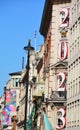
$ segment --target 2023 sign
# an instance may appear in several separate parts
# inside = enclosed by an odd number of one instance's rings
[[[65,39],[66,37],[66,29],[69,25],[69,8],[61,8],[60,11],[60,26],[59,27],[62,32],[64,28],[64,33],[65,31],[64,35]],[[68,57],[68,42],[62,37],[60,38],[62,38],[59,44],[59,53],[58,57],[60,61],[63,61],[67,59]],[[65,118],[66,114],[66,110],[63,108],[59,108],[57,112],[58,120],[57,118],[58,123],[56,127],[56,129],[60,130],[64,128],[66,124],[66,116]],[[59,82],[57,91],[60,91],[58,92],[63,91],[63,93],[66,89],[65,83],[66,81],[66,73],[62,72],[61,72],[57,74],[57,77]]]

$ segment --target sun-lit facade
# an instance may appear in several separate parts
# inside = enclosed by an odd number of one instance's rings
[[[44,38],[44,43],[42,44],[37,52],[34,51],[30,53],[29,72],[28,96],[27,107],[27,127],[30,130],[34,129],[39,130],[79,130],[80,128],[80,0],[46,0],[45,2],[40,25],[40,33]],[[19,73],[11,73],[10,75],[11,77],[7,84],[6,89],[6,104],[8,103],[8,96],[11,96],[10,93],[14,93],[14,96],[16,91],[17,96],[16,100],[13,101],[17,103],[16,109],[14,105],[14,108],[15,111],[11,113],[11,116],[17,115],[18,117],[17,127],[15,128],[22,130],[24,129],[24,120],[25,114],[24,116],[25,104],[25,96],[26,82],[26,78],[27,70],[26,69]],[[6,105],[6,110],[9,106]],[[11,90],[10,92],[9,94],[9,90]],[[12,110],[11,106],[10,107]]]
[[[71,1],[69,0],[64,0],[66,1],[60,0],[61,1],[55,0],[46,0],[43,12],[41,24],[40,29],[41,34],[44,36],[44,78],[45,84],[44,88],[45,100],[46,100],[45,107],[46,114],[54,130],[59,129],[65,129],[66,127],[66,111],[67,95],[66,91],[67,87],[67,81],[68,75],[67,71],[68,63],[68,51],[69,37],[70,15],[70,11]],[[59,115],[62,114],[62,116]],[[46,126],[46,125],[47,124],[43,125]]]
[[[68,60],[68,75],[67,92],[67,123],[66,121],[67,126],[66,130],[79,130],[80,128],[80,0],[72,0],[71,4],[70,19],[70,39],[69,43]]]

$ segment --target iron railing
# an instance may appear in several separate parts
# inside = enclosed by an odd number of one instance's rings
[[[55,101],[65,101],[66,99],[67,91],[52,91],[50,98]]]

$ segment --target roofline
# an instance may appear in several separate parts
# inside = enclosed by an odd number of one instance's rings
[[[52,13],[52,5],[55,4],[59,4],[60,2],[60,1],[56,0],[45,0],[45,2],[43,12],[40,26],[40,30],[39,31],[41,34],[42,35],[45,37],[47,33],[49,24],[50,21],[52,16],[51,17]],[[61,2],[64,3],[67,2],[65,3],[69,3],[72,1],[70,0],[65,0],[67,1],[62,0]]]
[[[50,19],[49,19],[51,16],[50,17],[51,13],[51,9],[52,11],[51,5],[52,7],[52,2],[51,1],[53,0],[45,0],[45,2],[43,12],[40,26],[40,30],[39,30],[42,35],[45,36],[47,28],[46,28],[49,23]],[[46,20],[47,18],[47,22],[45,22]]]
[[[17,75],[21,75],[22,72],[20,71],[17,72],[9,73],[10,76]]]

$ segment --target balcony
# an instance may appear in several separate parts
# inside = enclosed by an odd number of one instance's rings
[[[67,100],[66,96],[67,92],[65,91],[52,91],[50,98],[50,102],[51,100],[52,102],[57,103],[58,102],[59,103],[66,102],[66,98]]]

